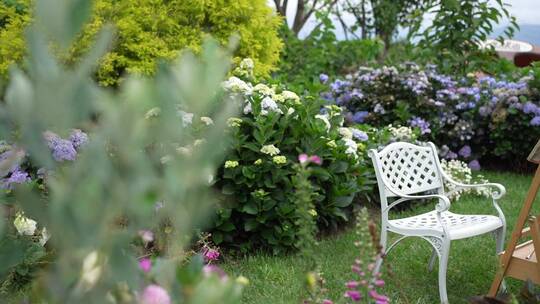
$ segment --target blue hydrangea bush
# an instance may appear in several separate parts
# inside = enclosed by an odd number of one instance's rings
[[[343,108],[347,124],[351,125],[365,123],[379,127],[391,124],[417,128],[421,134],[421,139],[433,141],[441,147],[441,156],[447,159],[459,158],[468,162],[472,169],[479,169],[481,160],[485,163],[493,163],[497,160],[504,160],[512,167],[521,164],[529,150],[540,136],[540,95],[537,89],[530,84],[534,77],[527,75],[523,77],[513,77],[502,75],[495,77],[479,74],[469,74],[465,77],[456,77],[438,73],[436,67],[428,65],[424,69],[413,63],[405,63],[396,67],[362,68],[342,78],[330,82],[324,74],[320,79],[328,84],[328,90],[320,94],[330,104],[335,104]]]

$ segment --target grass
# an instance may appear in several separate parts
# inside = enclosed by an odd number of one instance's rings
[[[272,256],[264,253],[260,253],[227,261],[222,265],[225,270],[234,275],[244,275],[251,281],[244,294],[243,303],[301,303],[306,264],[298,255]],[[384,275],[387,284],[383,291],[392,298],[392,303],[439,303],[437,269],[432,272],[427,272],[427,265],[431,252],[431,248],[426,241],[416,238],[409,238],[398,245],[385,260]],[[447,277],[447,286],[450,303],[466,303],[468,297],[487,293],[497,268],[497,260],[495,256],[495,239],[488,234],[483,236],[452,242]],[[330,299],[342,299],[345,282],[353,278],[349,267],[357,255],[354,248],[355,234],[349,229],[342,233],[323,239],[316,251],[316,258],[319,263],[326,281]],[[499,182],[507,187],[507,194],[500,204],[506,216],[508,225],[507,241],[511,233],[533,176],[494,172],[483,172],[491,182]],[[452,211],[459,213],[483,213],[496,214],[489,199],[467,196],[452,205]],[[411,210],[400,212],[397,216],[408,216],[432,210],[432,206],[419,206]],[[516,292],[522,286],[520,282],[508,279],[510,290]],[[540,209],[538,202],[532,213],[537,214]],[[396,235],[391,236],[391,241]]]

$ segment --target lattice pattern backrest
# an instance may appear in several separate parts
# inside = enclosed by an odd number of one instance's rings
[[[418,193],[441,188],[442,184],[440,175],[433,150],[428,147],[424,147],[403,143],[395,143],[383,149],[378,155],[380,165],[379,172],[381,177],[385,180],[387,185],[401,193],[408,194]],[[387,191],[387,196],[395,196],[391,192]]]

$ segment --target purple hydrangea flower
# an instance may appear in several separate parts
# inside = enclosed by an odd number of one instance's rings
[[[6,189],[12,189],[14,184],[21,184],[32,181],[31,180],[31,179],[27,172],[24,172],[18,168],[13,172],[12,172],[10,176],[2,181],[2,183],[1,188]]]
[[[454,152],[452,151],[448,151],[448,152],[445,156],[446,159],[457,159],[458,155]]]
[[[430,124],[430,123],[419,117],[413,117],[413,118],[409,120],[409,125],[412,127],[418,127],[420,130],[422,135],[426,134],[431,133]]]
[[[466,145],[462,147],[458,152],[459,155],[465,158],[469,158],[471,155],[472,151],[469,145]]]
[[[321,83],[325,84],[329,79],[329,76],[323,73],[319,75],[319,79]]]
[[[365,111],[360,111],[353,114],[352,120],[356,123],[362,123],[366,120],[365,119],[369,114],[369,112]]]
[[[48,131],[44,133],[44,137],[46,141],[48,147],[51,149],[53,158],[59,162],[66,161],[71,161],[76,160],[77,152],[71,141],[63,139],[59,136],[52,132]]]
[[[523,107],[522,109],[525,114],[540,114],[540,108],[533,103],[531,102],[527,102]]]
[[[478,160],[471,160],[473,161],[469,162],[468,166],[471,170],[475,170],[476,171],[481,169],[480,162],[479,164]]]
[[[367,141],[369,139],[368,135],[364,132],[355,128],[351,128],[352,134],[353,132],[353,136],[356,140],[363,141]]]
[[[70,135],[69,139],[71,142],[74,148],[78,150],[88,142],[88,136],[86,133],[79,129],[73,129]]]
[[[536,116],[530,121],[530,125],[533,126],[540,126],[540,116]]]

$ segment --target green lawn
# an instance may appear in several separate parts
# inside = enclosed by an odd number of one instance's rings
[[[261,253],[242,258],[226,261],[223,266],[225,270],[232,274],[249,277],[250,284],[245,291],[243,303],[300,303],[305,264],[301,258],[295,255],[273,256]],[[387,283],[385,291],[392,299],[392,303],[435,303],[439,302],[437,279],[437,268],[432,272],[427,272],[427,265],[431,252],[431,248],[426,241],[415,237],[404,241],[394,249],[386,260],[384,270]],[[496,270],[495,239],[490,234],[479,237],[452,242],[448,273],[448,291],[450,303],[466,303],[466,297],[487,293]],[[344,282],[353,278],[349,266],[356,256],[354,244],[355,234],[349,230],[334,236],[323,239],[316,251],[316,257],[322,268],[332,299],[341,299],[344,291]],[[506,186],[507,194],[500,203],[508,222],[507,240],[510,235],[532,177],[508,173],[484,172],[485,176],[492,182],[499,182]],[[451,210],[458,213],[488,213],[495,214],[490,200],[476,197],[464,197],[459,201],[454,203]],[[411,211],[402,212],[402,216],[429,211],[431,206],[420,206]],[[510,290],[518,291],[522,283],[509,279]],[[538,202],[535,208],[536,214],[540,210]]]

